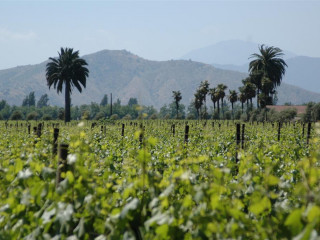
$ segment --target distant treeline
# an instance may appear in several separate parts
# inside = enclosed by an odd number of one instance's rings
[[[100,103],[93,102],[89,105],[71,106],[71,120],[78,120],[123,119],[177,119],[177,113],[176,102],[174,101],[170,104],[166,104],[158,110],[151,106],[143,106],[139,104],[136,98],[130,98],[127,104],[123,105],[119,99],[112,103],[112,107],[107,95],[105,95]],[[31,92],[23,101],[21,106],[11,106],[4,100],[0,101],[0,120],[49,120],[64,119],[64,108],[62,107],[48,105],[49,100],[47,95],[42,95],[38,101],[34,97],[34,92]],[[235,104],[232,112],[231,106],[225,102],[221,110],[220,115],[212,106],[208,108],[208,113],[204,119],[234,119],[246,121],[289,121],[295,118],[297,114],[295,109],[288,109],[279,113],[265,109],[257,109],[248,104],[244,110],[240,104]],[[298,117],[303,121],[316,121],[320,119],[320,103],[309,103],[306,114]],[[179,119],[198,119],[198,113],[192,102],[187,107],[183,104],[179,104]]]

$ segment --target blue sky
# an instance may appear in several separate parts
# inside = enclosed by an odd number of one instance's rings
[[[61,1],[0,1],[0,69],[23,65],[40,63],[50,57],[57,56],[57,51],[62,47],[71,47],[77,50],[83,55],[106,49],[125,49],[147,59],[156,60],[162,60],[177,59],[191,50],[208,46],[224,40],[237,39],[275,46],[291,51],[297,54],[315,57],[320,57],[320,1],[243,1],[239,0],[229,1],[157,1],[153,0],[145,1]]]

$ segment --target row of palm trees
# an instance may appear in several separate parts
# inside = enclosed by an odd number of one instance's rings
[[[249,101],[251,104],[251,109],[253,106],[252,99],[257,97],[257,107],[263,108],[267,105],[273,105],[273,96],[276,92],[276,88],[280,86],[282,78],[285,73],[285,67],[287,67],[285,61],[281,58],[283,54],[281,49],[263,45],[259,46],[260,54],[255,53],[251,55],[252,60],[249,65],[249,76],[241,81],[243,85],[239,88],[239,93],[234,90],[229,90],[228,100],[231,104],[232,112],[233,112],[234,103],[240,100],[243,113],[244,103],[247,103],[247,109],[249,109]],[[225,90],[229,87],[223,84],[219,84],[215,87],[210,89],[208,81],[206,80],[201,82],[199,87],[194,95],[194,103],[198,116],[206,115],[206,98],[208,93],[213,103],[214,112],[217,108],[217,112],[220,116],[220,105],[223,110],[224,99],[226,96]],[[204,105],[204,112],[203,110]]]

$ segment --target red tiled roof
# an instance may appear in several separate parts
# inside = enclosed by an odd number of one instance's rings
[[[278,112],[282,111],[287,109],[294,108],[297,110],[297,114],[302,114],[306,113],[307,106],[299,105],[288,105],[290,106],[286,105],[267,105],[266,108],[271,109],[269,110],[273,109]]]

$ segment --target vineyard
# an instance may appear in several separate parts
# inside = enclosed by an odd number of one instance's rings
[[[320,166],[319,129],[315,123],[309,126],[296,123],[278,125],[278,123],[238,123],[231,121],[136,121],[96,122],[71,122],[66,125],[61,122],[5,122],[0,122],[0,239],[98,239],[180,239],[320,239]]]

